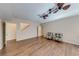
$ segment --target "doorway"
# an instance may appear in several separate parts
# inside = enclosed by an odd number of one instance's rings
[[[16,23],[6,22],[5,25],[5,42],[6,46],[11,45],[7,43],[11,42],[9,43],[16,42]]]
[[[37,37],[41,37],[42,35],[42,26],[40,24],[37,28]]]

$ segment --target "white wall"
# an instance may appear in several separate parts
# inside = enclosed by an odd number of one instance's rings
[[[51,22],[50,22],[43,24],[43,32],[44,36],[47,32],[53,32],[58,33],[56,32],[61,33],[63,33],[64,34],[63,39],[63,41],[68,42],[70,43],[79,45],[79,15],[71,17],[58,20]]]
[[[16,33],[17,31],[16,36],[17,39],[16,40],[18,41],[31,38],[36,37],[37,37],[37,27],[39,24],[40,23],[29,21],[30,20],[26,21],[20,21],[16,23],[18,25],[16,26],[17,30]],[[30,24],[29,27],[26,27],[28,28],[23,31],[20,30],[20,24],[21,22],[24,23],[22,22]]]
[[[2,40],[2,34],[3,36],[2,31],[2,23],[0,19],[0,48],[1,50],[3,45],[1,44],[3,43]]]
[[[12,19],[5,21],[11,23],[16,23],[16,40],[18,41],[31,38],[36,37],[37,37],[37,25],[38,27],[40,23],[27,20],[17,19]],[[31,24],[30,25],[26,30],[22,31],[20,31],[20,23],[24,23],[22,22],[27,23]],[[2,35],[3,35],[2,32],[2,23],[0,19],[0,50],[3,46]],[[9,28],[12,29],[12,27]]]
[[[30,24],[26,23],[20,23],[20,30],[22,31],[26,29]]]
[[[16,23],[16,41],[18,41],[31,38],[36,37],[37,37],[37,25],[38,27],[40,23],[35,21],[23,19],[12,18],[14,19],[9,19],[5,21],[11,23]],[[27,26],[27,29],[23,31],[21,29],[20,24],[22,23],[26,23],[30,24],[28,28]]]
[[[6,40],[12,40],[16,39],[16,23],[14,23],[6,22]]]

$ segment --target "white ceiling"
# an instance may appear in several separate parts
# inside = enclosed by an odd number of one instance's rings
[[[24,3],[26,4],[22,3],[13,4],[9,3],[11,4],[0,4],[0,18],[3,19],[8,19],[6,20],[14,18],[20,19],[31,20],[37,21],[42,23],[56,20],[66,17],[67,17],[79,14],[79,4],[77,3],[73,3],[71,4],[70,2],[71,6],[68,10],[65,11],[61,10],[56,13],[57,14],[52,14],[46,19],[45,20],[40,18],[39,17],[38,15],[43,13],[47,11],[48,9],[53,7],[54,5],[54,3]]]

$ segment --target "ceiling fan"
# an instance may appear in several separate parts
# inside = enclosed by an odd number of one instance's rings
[[[47,9],[49,10],[44,13],[40,15],[39,14],[40,18],[46,19],[49,15],[49,14],[53,13],[54,14],[58,12],[59,10],[63,9],[64,10],[68,10],[71,5],[70,4],[62,3],[56,3],[54,7],[49,9]]]
[[[61,3],[57,3],[58,9],[61,10],[61,9],[66,10],[70,7],[70,4]]]

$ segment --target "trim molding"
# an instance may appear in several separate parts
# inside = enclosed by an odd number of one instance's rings
[[[0,50],[3,49],[3,45],[2,47],[1,45]]]
[[[16,39],[11,39],[13,40],[7,40],[7,42],[16,41]]]
[[[17,41],[16,39],[16,42],[23,41],[31,39],[39,38],[37,37],[32,37],[30,38],[21,40]]]

